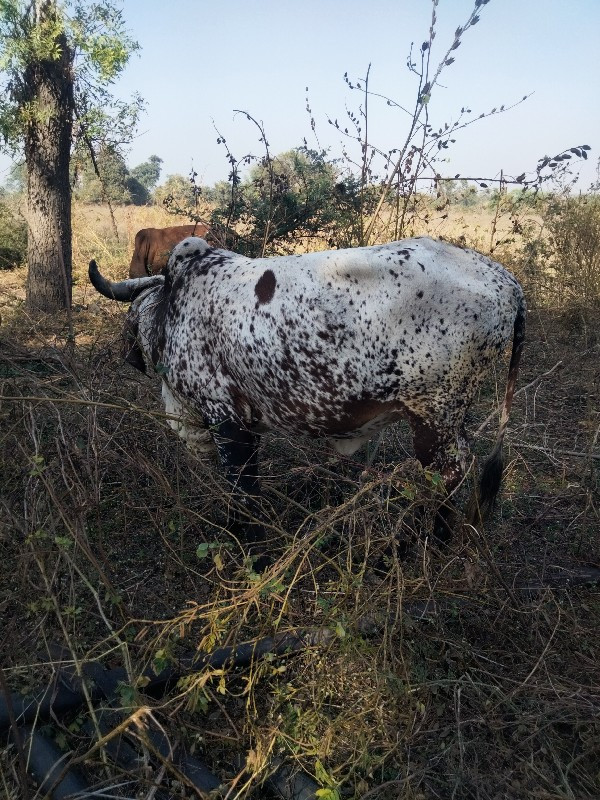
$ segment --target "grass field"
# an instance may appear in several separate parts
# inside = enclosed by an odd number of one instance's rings
[[[521,377],[509,428],[504,486],[496,510],[484,531],[458,524],[451,543],[439,549],[427,535],[427,518],[416,521],[417,503],[433,509],[439,497],[435,479],[413,460],[409,433],[401,426],[388,430],[379,445],[350,459],[337,458],[321,443],[264,436],[261,459],[274,565],[263,577],[251,572],[241,546],[227,532],[228,494],[214,462],[193,460],[165,424],[156,379],[143,377],[122,362],[119,349],[123,310],[92,293],[85,274],[92,256],[112,278],[126,276],[135,233],[141,226],[175,224],[158,209],[117,209],[117,242],[106,208],[76,209],[74,232],[74,307],[72,318],[30,319],[22,304],[25,271],[0,272],[0,640],[4,688],[25,695],[92,660],[127,672],[115,695],[112,723],[142,755],[135,769],[116,766],[106,747],[92,746],[99,735],[98,702],[89,702],[56,720],[39,720],[36,727],[76,763],[89,785],[118,797],[199,797],[167,758],[157,755],[149,733],[159,727],[172,745],[203,761],[225,787],[218,797],[294,797],[291,788],[274,788],[283,762],[308,777],[303,797],[423,800],[442,798],[577,800],[600,797],[600,546],[600,315],[592,310],[531,308]],[[145,694],[144,669],[158,671],[187,655],[288,632],[305,638],[300,652],[272,653],[246,667],[203,665],[189,673],[159,698]],[[467,420],[477,458],[484,457],[493,442],[507,365],[503,362],[485,385]],[[0,798],[36,797],[36,787],[22,776],[27,752],[1,733]],[[490,237],[490,213],[479,211],[429,223],[428,233],[457,238],[484,249]],[[388,547],[397,537],[407,544],[402,557]],[[465,500],[473,480],[469,474],[460,499]]]

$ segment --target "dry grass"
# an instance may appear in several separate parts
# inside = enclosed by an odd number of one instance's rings
[[[86,209],[86,232],[77,224],[74,344],[63,319],[30,321],[18,303],[20,274],[2,274],[5,307],[0,335],[0,557],[0,639],[5,683],[14,691],[28,693],[71,664],[93,659],[108,667],[123,665],[130,675],[117,700],[127,712],[158,721],[174,744],[179,740],[230,787],[229,798],[270,796],[261,783],[280,758],[314,776],[325,798],[575,799],[600,797],[599,744],[600,599],[597,588],[567,583],[582,567],[598,566],[600,460],[598,442],[600,421],[597,316],[533,312],[520,385],[525,387],[562,360],[563,366],[518,395],[511,422],[505,487],[494,517],[485,533],[459,527],[450,546],[440,551],[414,532],[416,500],[435,504],[435,482],[414,463],[405,429],[389,430],[366,471],[363,453],[354,460],[337,460],[320,444],[267,436],[262,455],[265,501],[270,507],[272,551],[277,561],[263,577],[253,573],[241,547],[227,532],[227,494],[213,463],[193,460],[165,426],[155,381],[138,375],[120,361],[118,341],[122,312],[90,294],[82,275],[91,254],[116,275],[127,274],[128,249],[116,250],[103,211]],[[181,654],[285,632],[321,630],[304,652],[266,657],[247,668],[199,668],[158,701],[143,694],[138,679],[144,668],[170,663]],[[92,711],[86,707],[45,727],[46,732],[80,759],[91,785],[118,784],[128,778],[81,730]],[[171,796],[196,796],[142,747],[148,761],[116,795],[152,798],[157,775],[170,780]],[[35,796],[33,785],[23,786],[15,744],[9,744],[0,758],[0,794],[11,800]],[[472,432],[492,412],[506,373],[502,366],[468,417]],[[117,221],[130,245],[136,229],[154,223],[124,213]],[[409,544],[401,561],[389,546],[396,533]],[[477,439],[475,451],[487,452],[495,423]],[[66,648],[69,663],[58,662],[56,644]],[[139,746],[140,729],[131,724],[131,739]]]

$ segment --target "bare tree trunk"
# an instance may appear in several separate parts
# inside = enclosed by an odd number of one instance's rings
[[[36,61],[28,67],[25,81],[28,119],[25,135],[25,156],[27,171],[28,229],[28,262],[27,305],[34,311],[52,312],[70,307],[72,294],[71,197],[69,170],[74,104],[71,54],[64,34],[57,34],[56,45],[60,54],[57,58]],[[35,0],[32,10],[35,25],[56,18],[56,0]]]

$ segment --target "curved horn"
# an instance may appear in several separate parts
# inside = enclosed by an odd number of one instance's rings
[[[89,265],[89,277],[92,284],[99,293],[108,298],[123,302],[130,302],[143,291],[154,286],[164,285],[164,276],[160,275],[148,276],[116,282],[109,281],[101,275],[97,263],[93,259]]]

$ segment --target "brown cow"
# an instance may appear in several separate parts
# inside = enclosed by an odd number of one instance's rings
[[[158,273],[166,266],[169,254],[175,245],[184,239],[190,236],[206,237],[210,230],[204,223],[198,223],[187,225],[175,226],[163,228],[146,228],[137,232],[135,239],[134,252],[131,260],[129,274],[132,279]]]

